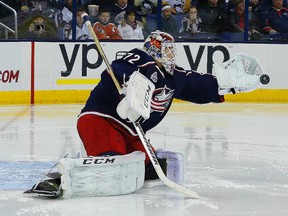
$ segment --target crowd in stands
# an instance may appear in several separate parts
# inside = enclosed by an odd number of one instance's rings
[[[175,38],[194,39],[202,39],[206,38],[223,39],[226,33],[244,38],[244,33],[248,35],[248,40],[260,40],[280,38],[285,40],[288,39],[288,13],[287,4],[288,0],[178,0],[162,0],[162,5],[158,5],[158,0],[76,0],[76,2],[72,0],[3,0],[4,3],[15,9],[18,13],[18,22],[19,38],[32,39],[45,39],[43,38],[53,39],[82,40],[93,39],[81,16],[84,13],[88,13],[95,33],[101,39],[128,40],[142,40],[152,31],[159,29],[172,34]],[[13,14],[0,4],[0,22],[6,24],[13,29]],[[0,32],[0,38],[3,38],[3,30],[1,27]],[[249,8],[245,7],[246,2],[249,2]],[[89,5],[97,5],[97,7],[92,7]],[[74,13],[76,18],[72,19]],[[72,31],[76,31],[74,35]]]

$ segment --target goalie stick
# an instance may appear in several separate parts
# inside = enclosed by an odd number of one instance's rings
[[[145,149],[147,154],[150,159],[153,166],[160,180],[167,186],[177,191],[187,195],[191,198],[196,199],[200,198],[200,196],[195,192],[194,191],[179,185],[168,179],[165,175],[161,167],[160,166],[157,158],[148,139],[146,138],[143,130],[140,124],[134,122],[133,124],[142,143]],[[124,94],[123,93],[122,89],[118,81],[115,76],[112,68],[103,50],[90,22],[88,19],[88,14],[83,12],[82,16],[87,26],[89,31],[93,38],[96,46],[98,50],[106,65],[108,73],[109,73],[120,95]]]

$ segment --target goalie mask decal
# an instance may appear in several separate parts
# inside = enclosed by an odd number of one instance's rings
[[[155,90],[152,97],[151,106],[152,110],[158,112],[163,112],[166,110],[170,103],[173,97],[174,92],[175,91],[170,89],[165,86],[164,87],[164,88],[155,89]]]
[[[146,38],[148,39],[145,40],[143,48],[153,59],[162,64],[168,74],[173,75],[175,67],[175,62],[177,54],[176,47],[173,36],[165,32],[162,32],[158,30],[157,31],[150,33],[152,34]]]

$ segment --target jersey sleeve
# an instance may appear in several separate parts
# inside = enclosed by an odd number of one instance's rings
[[[213,102],[219,103],[224,101],[224,97],[218,94],[218,86],[217,79],[213,75],[209,74],[202,74],[198,72],[190,70],[191,71],[186,71],[181,68],[176,67],[174,74],[175,89],[176,89],[174,97],[182,100],[189,101],[195,103],[201,104]]]

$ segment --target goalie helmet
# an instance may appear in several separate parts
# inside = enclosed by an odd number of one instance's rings
[[[154,59],[162,64],[166,70],[166,72],[172,75],[173,75],[175,65],[176,55],[176,47],[174,41],[174,39],[170,34],[163,32],[157,30],[157,31],[151,33],[151,35],[145,40],[144,45],[144,50],[146,50],[148,54],[152,56]]]

